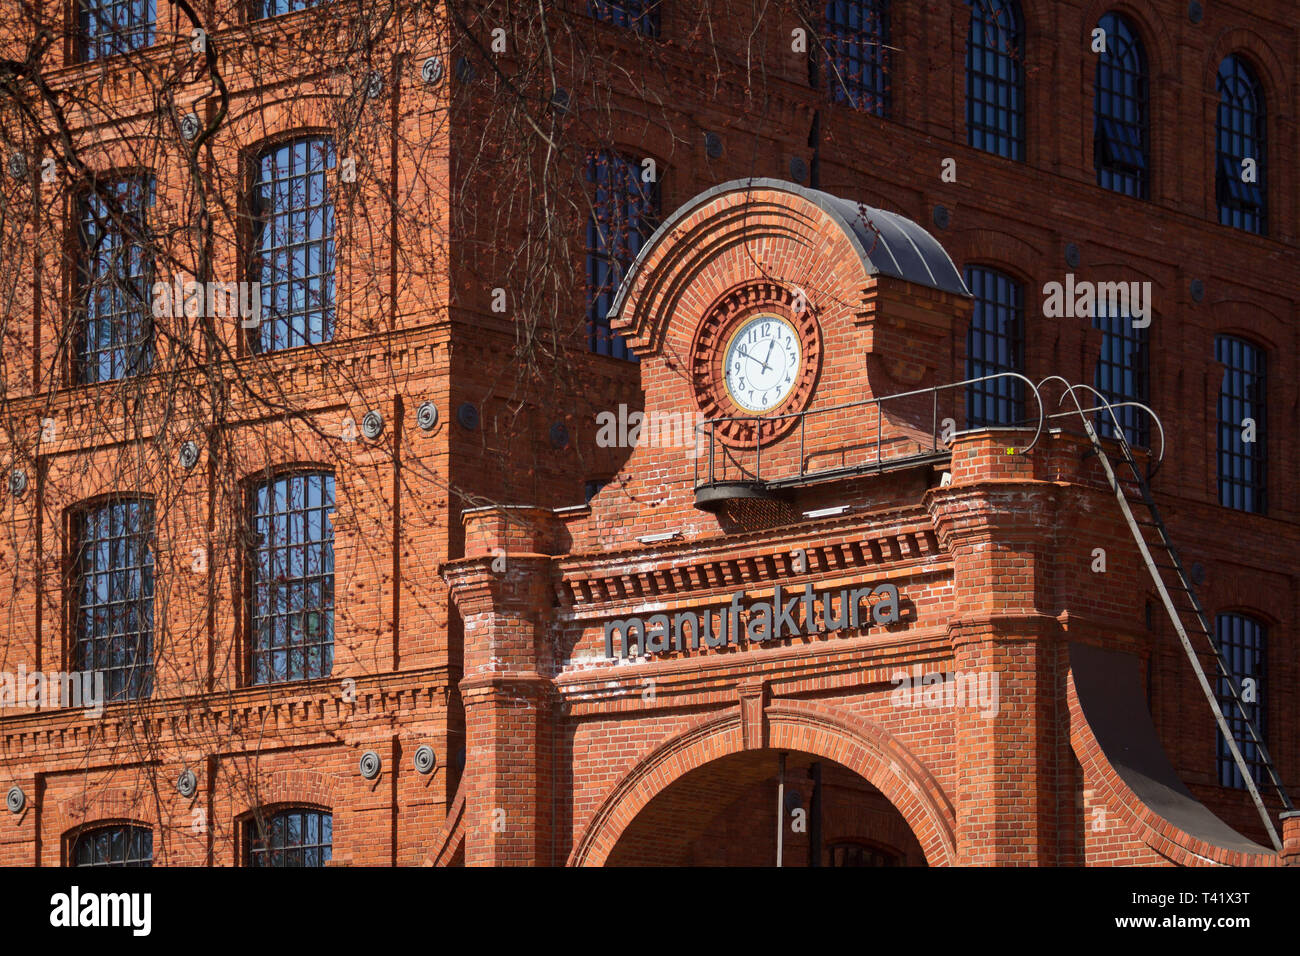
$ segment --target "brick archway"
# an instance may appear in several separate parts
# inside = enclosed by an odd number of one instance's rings
[[[793,701],[777,701],[766,708],[767,741],[764,749],[797,751],[830,760],[856,773],[884,795],[906,822],[922,848],[928,865],[953,865],[956,861],[954,808],[933,776],[897,739],[878,726],[822,705]],[[739,711],[708,718],[655,748],[606,795],[567,862],[572,866],[601,866],[607,861],[623,833],[652,799],[688,773],[718,759],[748,750]]]

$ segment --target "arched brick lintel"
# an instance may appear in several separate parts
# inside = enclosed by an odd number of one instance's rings
[[[879,726],[828,707],[799,701],[774,701],[766,710],[769,749],[796,750],[832,760],[853,771],[878,788],[904,818],[920,844],[930,865],[951,865],[956,862],[955,815],[951,802],[932,775],[898,740]],[[569,857],[569,866],[601,866],[607,860],[624,831],[651,800],[685,774],[712,761],[746,750],[738,711],[703,718],[698,724],[657,746],[610,790]]]

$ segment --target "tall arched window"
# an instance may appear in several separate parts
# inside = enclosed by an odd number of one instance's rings
[[[1120,307],[1118,303],[1103,299],[1095,304],[1093,327],[1102,331],[1101,353],[1095,371],[1093,386],[1112,403],[1136,402],[1146,404],[1149,397],[1149,367],[1148,326],[1135,324],[1135,318],[1128,309]],[[1149,442],[1149,422],[1145,413],[1133,406],[1114,408],[1114,414],[1128,442],[1134,446],[1147,447]],[[1114,438],[1114,426],[1109,413],[1100,409],[1095,416],[1098,431],[1105,437]]]
[[[1261,514],[1266,512],[1266,440],[1267,356],[1263,349],[1245,340],[1231,336],[1216,336],[1216,359],[1225,366],[1218,402],[1218,484],[1220,503],[1227,507]]]
[[[1094,116],[1094,147],[1097,181],[1103,187],[1141,199],[1149,196],[1149,95],[1146,57],[1137,32],[1127,19],[1117,13],[1107,13],[1099,21],[1098,28],[1103,31],[1104,51],[1098,54],[1095,89]]]
[[[272,146],[258,154],[251,199],[253,232],[250,278],[260,282],[261,320],[251,339],[254,349],[261,352],[326,342],[333,338],[335,277],[334,212],[329,171],[335,167],[333,139],[325,136],[307,136]]]
[[[831,100],[882,116],[888,115],[890,93],[889,30],[889,0],[832,0],[825,4],[821,43],[824,61],[824,81]]]
[[[251,516],[254,546],[250,559],[250,583],[251,677],[254,684],[316,679],[330,675],[334,646],[334,556],[333,541],[334,479],[331,474],[311,472],[284,474],[257,486],[252,493]]]
[[[1011,0],[970,0],[971,13],[966,55],[966,114],[969,145],[1018,161],[1024,158],[1025,119],[1022,21],[1016,4]]]
[[[1223,60],[1218,72],[1217,85],[1219,97],[1216,127],[1216,192],[1220,223],[1264,235],[1267,229],[1266,150],[1266,127],[1265,104],[1262,88],[1254,72],[1241,57],[1234,55]]]
[[[1227,681],[1220,675],[1216,688],[1218,703],[1256,784],[1262,783],[1264,765],[1261,754],[1247,726],[1247,718],[1253,722],[1261,740],[1267,745],[1265,721],[1265,687],[1267,648],[1267,629],[1263,622],[1239,613],[1223,613],[1216,616],[1216,638],[1221,653],[1242,697],[1245,715],[1236,702]],[[1217,733],[1218,780],[1221,786],[1244,788],[1245,783],[1221,733]]]
[[[591,210],[586,229],[587,313],[590,351],[636,362],[636,355],[628,350],[622,337],[610,329],[609,312],[619,287],[645,242],[658,226],[659,208],[658,180],[645,181],[641,161],[611,149],[600,149],[588,153],[587,180],[591,189]]]
[[[984,267],[966,267],[965,281],[974,298],[972,317],[967,337],[965,378],[972,379],[1004,372],[1024,373],[1024,334],[1023,287],[1009,275]],[[1024,416],[1023,381],[1010,378],[994,378],[967,386],[967,427],[1005,426],[1020,422]]]
[[[117,498],[84,508],[73,516],[75,610],[72,670],[103,674],[105,701],[117,701],[149,697],[152,689],[152,647],[154,607],[153,504],[146,498]]]
[[[79,832],[72,845],[69,855],[69,865],[79,867],[152,867],[152,831],[147,827],[125,824],[112,824],[104,826],[96,826]]]
[[[156,0],[78,0],[78,34],[77,43],[79,59],[86,61],[99,59],[147,47],[153,43],[156,15]]]
[[[330,862],[332,854],[332,815],[329,811],[309,808],[293,807],[279,810],[269,815],[256,814],[245,823],[245,865],[256,867],[320,867]]]

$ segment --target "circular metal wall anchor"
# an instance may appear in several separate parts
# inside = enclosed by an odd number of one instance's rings
[[[199,457],[199,449],[197,444],[193,441],[187,440],[181,444],[178,454],[178,460],[180,465],[187,470],[192,468],[198,463]]]
[[[415,752],[413,758],[414,768],[421,774],[428,774],[433,770],[436,763],[436,756],[433,748],[427,745],[421,745]]]
[[[475,78],[475,70],[471,61],[466,57],[462,56],[457,59],[455,66],[456,77],[459,82],[466,83],[471,83]]]
[[[359,763],[359,769],[361,776],[365,779],[370,780],[374,779],[379,775],[382,768],[382,762],[380,757],[375,751],[371,750],[364,753],[361,757]]]
[[[563,88],[556,88],[553,93],[551,99],[551,105],[554,111],[560,115],[567,115],[570,108],[570,96],[567,90]]]
[[[421,67],[421,77],[423,82],[427,85],[436,85],[442,81],[444,74],[444,68],[442,60],[440,56],[434,55],[425,59]]]
[[[1191,23],[1198,24],[1203,21],[1204,12],[1202,4],[1196,0],[1191,0],[1188,6],[1188,18]]]
[[[1074,243],[1068,243],[1065,247],[1064,251],[1066,264],[1071,268],[1076,268],[1080,264],[1081,258],[1079,247]]]
[[[723,144],[720,136],[714,132],[710,131],[705,133],[704,137],[706,154],[710,158],[717,159],[723,154]]]
[[[24,792],[19,786],[15,785],[8,790],[6,797],[6,805],[10,812],[14,814],[20,814],[26,805],[26,797]]]
[[[791,158],[789,165],[790,173],[793,180],[799,183],[805,182],[808,175],[808,167],[806,162],[802,157],[796,156]]]
[[[202,129],[202,124],[200,119],[196,114],[190,113],[181,117],[179,121],[179,127],[181,135],[187,141],[192,141],[198,136]]]
[[[361,424],[361,430],[363,435],[367,438],[372,440],[377,438],[383,433],[384,425],[382,414],[376,410],[369,410],[363,417]]]
[[[551,444],[558,449],[562,449],[568,446],[569,442],[569,433],[565,424],[561,422],[557,422],[551,426],[549,436]]]
[[[417,408],[417,423],[420,428],[425,431],[429,431],[436,427],[439,417],[438,411],[436,405],[431,401],[425,401]]]
[[[1193,279],[1190,284],[1189,290],[1192,300],[1196,302],[1200,302],[1204,299],[1205,293],[1205,283],[1200,279]]]
[[[1206,577],[1206,572],[1204,566],[1198,562],[1194,562],[1190,568],[1190,576],[1193,584],[1199,587],[1205,583]]]
[[[13,152],[9,157],[6,168],[10,177],[19,180],[26,178],[28,171],[28,166],[26,156],[20,152]]]
[[[375,99],[382,95],[384,86],[384,82],[382,74],[376,70],[368,74],[365,92],[368,99]]]
[[[28,481],[25,472],[20,469],[14,469],[11,473],[9,477],[8,485],[11,495],[16,498],[22,497],[27,489]]]
[[[186,768],[178,777],[176,786],[178,791],[183,797],[188,798],[192,797],[197,792],[198,786],[198,782],[197,777],[192,770]]]
[[[933,212],[933,220],[935,225],[941,229],[945,229],[949,226],[950,220],[950,214],[946,207],[942,205],[935,205]]]
[[[457,419],[461,426],[468,430],[476,430],[479,424],[479,413],[477,408],[471,403],[467,402],[462,404],[458,407],[457,414]]]

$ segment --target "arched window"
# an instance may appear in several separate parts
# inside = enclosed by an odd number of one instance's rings
[[[1136,402],[1147,404],[1149,396],[1149,367],[1148,326],[1135,324],[1135,319],[1130,310],[1099,297],[1094,309],[1093,326],[1102,331],[1101,351],[1094,375],[1094,387],[1109,401],[1115,403]],[[1149,420],[1145,413],[1132,406],[1114,408],[1115,416],[1124,432],[1126,440],[1133,446],[1147,447],[1149,440]],[[1111,416],[1102,409],[1095,418],[1099,433],[1105,437],[1115,438]]]
[[[329,172],[336,165],[332,138],[325,136],[306,136],[269,147],[257,156],[251,199],[253,232],[249,278],[260,283],[260,322],[250,338],[254,349],[262,352],[327,342],[333,337],[335,280],[334,213]]]
[[[326,472],[289,473],[258,485],[252,493],[251,516],[254,547],[250,559],[251,680],[255,684],[315,679],[330,675],[334,645],[334,556],[333,543],[334,477]]]
[[[831,0],[824,7],[821,43],[824,56],[824,78],[830,98],[837,103],[846,103],[858,109],[882,116],[888,115],[890,91],[888,46],[889,42],[889,0]]]
[[[592,214],[588,217],[586,244],[587,283],[587,314],[590,350],[596,353],[636,361],[636,356],[628,350],[623,338],[610,330],[609,310],[620,285],[644,244],[658,226],[659,208],[658,180],[646,182],[640,161],[611,149],[601,149],[588,153],[587,180],[591,189]]]
[[[78,237],[79,250],[77,279],[82,316],[76,326],[74,377],[79,384],[113,380],[147,371],[151,365],[153,337],[150,310],[154,263],[147,213],[154,200],[154,177],[146,173],[119,178],[81,196]]]
[[[1137,32],[1126,18],[1114,13],[1106,13],[1097,24],[1104,34],[1104,51],[1098,54],[1095,89],[1094,116],[1094,145],[1097,179],[1100,186],[1135,197],[1147,198],[1149,191],[1149,96],[1146,58]]]
[[[1216,192],[1220,223],[1260,234],[1266,234],[1267,193],[1266,188],[1266,127],[1265,104],[1262,88],[1253,71],[1241,57],[1233,55],[1226,58],[1219,67],[1217,82],[1219,98],[1216,127]]]
[[[852,842],[831,843],[827,848],[827,859],[829,867],[897,867],[901,865],[901,856],[878,847]]]
[[[966,267],[965,281],[974,298],[972,317],[967,336],[965,378],[972,379],[1004,372],[1024,373],[1024,331],[1023,288],[1015,279],[1003,273],[985,267]],[[966,386],[967,428],[1012,425],[1024,418],[1023,381],[1011,378],[996,378]]]
[[[330,861],[332,852],[332,814],[328,811],[309,808],[285,808],[268,815],[255,814],[245,824],[246,865],[256,867],[321,867]]]
[[[1231,335],[1216,336],[1216,359],[1225,366],[1218,402],[1218,486],[1220,503],[1227,507],[1261,514],[1266,512],[1266,404],[1267,388],[1265,351],[1249,342]]]
[[[154,603],[153,505],[148,499],[117,498],[86,507],[73,515],[72,539],[75,549],[72,557],[75,614],[72,669],[103,675],[105,701],[116,701],[148,697],[152,689],[152,635]]]
[[[81,61],[90,61],[146,47],[153,43],[156,14],[156,0],[78,0],[79,33],[77,46]]]
[[[1267,746],[1265,687],[1267,652],[1267,628],[1263,622],[1239,613],[1223,613],[1216,616],[1216,636],[1220,651],[1242,697],[1245,715],[1236,702],[1228,683],[1222,676],[1218,677],[1216,691],[1220,708],[1256,784],[1262,783],[1264,768],[1262,756],[1247,726],[1247,718],[1253,722],[1262,742]],[[1216,733],[1219,784],[1223,786],[1244,788],[1245,783],[1221,733]]]
[[[70,850],[70,865],[78,867],[152,867],[152,830],[147,827],[125,824],[113,824],[85,829],[77,835]]]
[[[254,0],[251,20],[264,19],[278,16],[305,9],[320,4],[324,0]]]
[[[968,142],[973,147],[1019,161],[1024,159],[1025,116],[1023,79],[1024,71],[1022,22],[1016,3],[1011,0],[970,0],[971,13],[966,55],[966,111]]]

